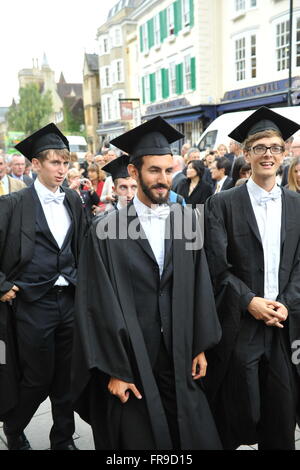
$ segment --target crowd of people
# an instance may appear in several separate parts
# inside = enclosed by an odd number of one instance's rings
[[[76,154],[70,154],[68,140],[54,124],[47,125],[15,146],[19,153],[9,157],[0,152],[0,340],[5,346],[5,360],[0,360],[0,416],[9,450],[31,450],[24,431],[39,406],[48,396],[51,400],[53,423],[49,438],[52,450],[74,450],[74,410],[91,425],[96,450],[206,450],[236,449],[242,444],[258,444],[260,450],[290,450],[295,448],[294,436],[299,404],[299,364],[292,361],[293,344],[299,340],[300,323],[300,163],[296,134],[300,126],[263,106],[232,131],[229,149],[223,144],[203,155],[186,141],[178,155],[171,145],[185,137],[159,116],[114,139],[97,155],[87,154],[84,162],[78,162]]]

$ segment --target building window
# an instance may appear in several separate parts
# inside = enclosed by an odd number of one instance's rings
[[[183,9],[182,14],[183,12],[183,26],[185,27],[190,25],[190,0],[183,0],[182,5]]]
[[[154,43],[155,45],[159,45],[160,43],[160,20],[159,15],[156,15],[154,18]]]
[[[115,41],[114,42],[116,47],[118,47],[122,45],[122,41],[121,30],[120,28],[116,28],[115,30],[114,39]]]
[[[150,75],[146,75],[145,78],[144,82],[145,84],[145,103],[150,103]]]
[[[240,81],[245,79],[246,61],[246,59],[245,37],[244,37],[235,41],[235,57],[236,77],[236,81]]]
[[[104,54],[107,54],[109,51],[109,43],[108,38],[104,38],[103,41],[103,50]]]
[[[160,69],[156,71],[156,98],[158,101],[162,99],[162,76],[161,69]]]
[[[175,95],[176,93],[176,63],[174,62],[173,61],[170,65],[169,70],[170,70],[169,74],[170,84],[170,93],[171,95]]]
[[[109,67],[105,67],[105,74],[104,81],[105,87],[110,87],[110,71]]]
[[[289,36],[290,30],[289,25],[289,21],[285,21],[276,25],[276,47],[277,67],[277,71],[285,70],[289,68]]]
[[[255,8],[257,5],[257,0],[250,0],[250,8]]]
[[[175,31],[174,13],[174,7],[172,3],[167,9],[167,23],[168,33],[169,35],[173,35]]]
[[[300,16],[298,19],[297,17],[296,30],[296,65],[297,67],[300,66]]]
[[[257,68],[256,49],[256,35],[251,35],[250,42],[251,40],[251,58],[250,56],[251,64],[251,78],[256,78],[257,74]]]
[[[107,102],[107,120],[111,120],[112,118],[112,109],[111,107],[112,101],[111,97],[107,97],[106,104]]]
[[[100,123],[101,121],[101,105],[99,105],[101,104],[97,105],[97,122]]]
[[[184,57],[184,89],[187,91],[192,89],[192,83],[191,64],[191,56],[189,55]]]
[[[235,0],[235,11],[238,12],[245,10],[246,4],[245,6],[245,1],[247,0]]]
[[[145,53],[146,52],[149,50],[148,45],[148,27],[147,23],[141,26],[142,30],[142,49]]]
[[[123,62],[122,60],[118,60],[116,63],[116,78],[118,83],[121,82],[123,82]]]

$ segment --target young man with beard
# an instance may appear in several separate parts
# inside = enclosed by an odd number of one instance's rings
[[[251,165],[252,175],[247,184],[216,194],[208,200],[205,213],[207,233],[205,239],[207,256],[216,292],[216,301],[223,332],[221,342],[208,355],[210,366],[206,380],[217,425],[225,448],[232,449],[242,444],[258,444],[260,450],[292,450],[295,446],[296,407],[298,402],[299,388],[296,367],[292,362],[294,342],[300,338],[300,195],[276,185],[276,173],[285,155],[285,141],[299,129],[299,125],[264,107],[256,111],[229,135],[235,140],[243,143],[245,157]]]
[[[195,220],[193,211],[178,204],[169,205],[168,201],[172,180],[172,158],[170,144],[183,136],[162,119],[158,117],[113,140],[112,143],[130,155],[128,172],[137,182],[137,194],[129,206],[113,212],[91,229],[83,249],[79,271],[79,289],[77,297],[75,346],[73,365],[74,392],[80,414],[92,425],[96,449],[130,450],[153,449],[220,449],[220,441],[201,384],[201,379],[206,373],[205,351],[219,341],[220,334],[206,260],[199,238],[199,226]],[[194,230],[189,238],[185,224]]]
[[[0,414],[9,450],[28,450],[30,446],[23,432],[41,403],[49,396],[52,407],[53,424],[50,434],[51,450],[76,450],[73,440],[74,420],[70,394],[70,375],[73,326],[74,292],[76,283],[79,249],[85,227],[80,198],[75,191],[61,188],[69,166],[69,147],[67,139],[54,124],[49,124],[18,144],[16,148],[34,163],[38,175],[33,185],[18,192],[0,197],[0,338],[6,344],[6,362],[1,364],[0,385]]]

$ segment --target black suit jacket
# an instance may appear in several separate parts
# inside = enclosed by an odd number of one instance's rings
[[[205,246],[210,270],[215,288],[217,304],[223,329],[222,339],[215,352],[219,359],[211,370],[214,376],[214,393],[216,393],[229,365],[230,357],[239,331],[241,318],[245,313],[250,302],[254,296],[264,297],[264,253],[258,227],[246,185],[218,193],[208,200],[205,208],[206,222]],[[285,305],[289,312],[289,318],[288,325],[284,331],[288,331],[290,344],[300,336],[300,195],[296,193],[283,188],[282,201],[281,251],[279,273],[279,292],[277,300]]]
[[[221,191],[227,190],[232,188],[233,186],[233,182],[232,177],[231,179],[228,175],[221,189]],[[213,193],[215,192],[217,184],[217,182],[216,182],[213,189]]]
[[[0,297],[12,288],[15,280],[33,255],[35,240],[35,202],[31,188],[25,188],[19,191],[0,198]],[[12,312],[9,304],[0,302],[0,340],[5,343],[7,356],[6,365],[1,365],[0,372],[0,416],[15,405],[17,398],[17,386],[15,354],[13,340]],[[80,199],[76,191],[65,189],[66,197],[73,216],[74,232],[72,243],[72,249],[76,262],[78,261],[81,242],[86,229],[85,219]]]
[[[186,178],[185,174],[182,172],[180,172],[174,177],[172,181],[172,185],[171,189],[175,192],[177,192],[177,189],[178,185],[180,182],[185,180]]]
[[[190,181],[191,180],[187,179],[179,183],[177,190],[178,194],[179,194],[185,199],[186,203],[192,205],[193,208],[195,208],[197,204],[204,204],[209,196],[213,194],[211,186],[207,183],[205,181],[201,180],[189,196],[189,191]]]

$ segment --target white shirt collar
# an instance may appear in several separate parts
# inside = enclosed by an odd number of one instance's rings
[[[162,211],[165,212],[170,211],[170,207],[168,204],[156,205],[158,206],[154,209],[146,205],[140,201],[137,195],[135,195],[133,201],[138,217],[139,216],[147,215],[148,216],[159,217],[159,215]]]
[[[252,178],[253,177],[250,177],[247,183],[247,187],[248,191],[258,204],[261,199],[261,198],[270,194],[272,194],[273,191],[277,191],[279,187],[275,182],[274,186],[270,192],[267,191],[260,186],[256,184]]]
[[[58,188],[54,193],[48,189],[45,185],[43,185],[37,177],[34,183],[35,189],[39,197],[39,198],[43,200],[44,197],[49,194],[53,195],[57,195],[60,193],[60,189],[58,186]]]

